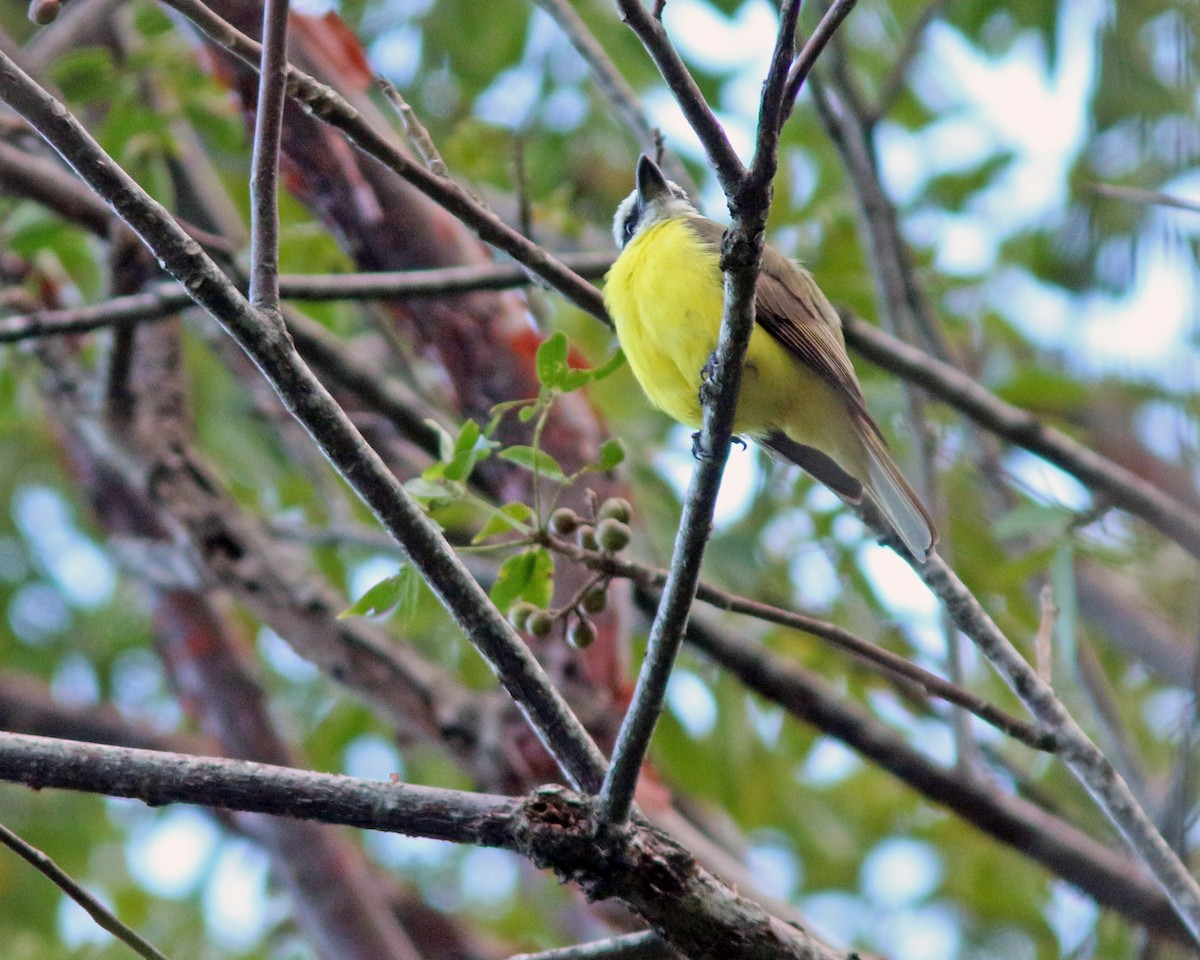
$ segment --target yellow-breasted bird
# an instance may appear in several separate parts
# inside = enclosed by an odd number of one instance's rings
[[[930,517],[888,453],[883,435],[870,415],[845,347],[839,317],[808,271],[767,246],[756,288],[756,321],[745,360],[734,430],[749,435],[772,454],[798,465],[850,503],[868,497],[888,521],[910,553],[923,561],[937,541]],[[702,370],[716,346],[723,309],[723,278],[719,263],[723,226],[700,215],[681,188],[667,180],[657,165],[643,154],[637,166],[635,190],[617,208],[613,232],[621,252],[607,275],[604,298],[626,357],[651,403],[692,429],[701,426],[700,383]]]

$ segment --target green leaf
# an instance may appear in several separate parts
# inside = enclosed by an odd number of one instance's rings
[[[613,437],[604,442],[599,449],[598,469],[602,471],[610,471],[624,461],[626,454],[623,442],[618,438]]]
[[[438,451],[439,460],[444,463],[449,461],[453,456],[455,448],[455,440],[449,432],[433,419],[427,417],[424,421],[438,436]]]
[[[406,568],[402,568],[399,573],[381,580],[370,588],[353,604],[339,615],[339,619],[354,616],[379,616],[389,612],[399,605],[404,599],[409,586],[404,575]]]
[[[434,477],[421,476],[412,478],[404,483],[405,490],[419,503],[428,508],[434,506],[452,502],[456,497],[456,492],[444,483],[440,482]]]
[[[505,449],[499,454],[500,458],[526,468],[535,473],[556,481],[565,481],[565,475],[553,457],[543,451],[530,446],[522,445],[516,445]]]
[[[467,480],[478,461],[489,454],[499,444],[483,439],[481,430],[473,420],[467,420],[453,446],[451,455],[445,466],[443,473],[447,480],[463,482]]]
[[[533,510],[526,504],[522,502],[513,502],[501,506],[497,511],[493,512],[482,528],[474,537],[471,542],[476,544],[495,536],[516,530],[521,532],[527,523],[534,519]]]
[[[594,368],[590,371],[592,382],[598,382],[607,378],[613,374],[625,364],[626,360],[623,350],[618,347],[612,356],[599,367]]]
[[[559,388],[564,375],[569,371],[567,361],[569,346],[566,335],[559,330],[544,341],[538,348],[536,355],[536,370],[539,381],[545,388]]]
[[[572,368],[569,364],[569,343],[565,335],[560,331],[555,333],[539,346],[536,359],[536,368],[539,380],[544,388],[565,392],[570,392],[609,376],[624,364],[624,354],[618,349],[611,358],[598,368]]]
[[[542,547],[532,547],[506,559],[501,566],[491,592],[491,599],[500,610],[507,611],[517,600],[525,600],[544,608],[552,598],[554,565],[553,556]]]

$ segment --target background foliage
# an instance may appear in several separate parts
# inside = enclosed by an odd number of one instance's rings
[[[875,104],[909,43],[918,51],[874,129],[878,166],[946,344],[985,388],[1053,423],[1194,507],[1196,503],[1195,209],[1177,210],[1104,187],[1196,194],[1195,3],[862,1],[824,64],[823,85]],[[989,839],[818,730],[794,721],[697,653],[680,663],[652,755],[656,773],[682,806],[740,853],[763,892],[791,902],[834,943],[903,958],[1175,955],[1018,852]],[[1189,853],[1194,819],[1196,560],[1032,454],[996,445],[946,406],[923,404],[945,552],[1009,635],[1029,647],[1039,624],[1038,589],[1049,582],[1059,608],[1053,663],[1055,687]],[[609,250],[608,218],[629,187],[637,146],[552,20],[526,0],[349,0],[336,10],[427,125],[454,176],[511,218],[527,199],[535,238],[551,249]],[[130,725],[160,734],[195,731],[197,718],[164,665],[144,590],[88,504],[95,491],[64,453],[63,427],[41,392],[41,358],[26,344],[0,351],[0,665],[5,681],[34,679],[65,710],[110,703]],[[171,956],[286,958],[316,956],[264,854],[227,822],[200,813],[0,786],[4,821],[53,856]],[[736,449],[705,578],[738,593],[818,614],[938,672],[950,671],[944,627],[925,590],[822,488]],[[167,207],[197,219],[178,190],[182,129],[202,147],[235,209],[247,215],[244,119],[187,28],[153,5],[134,1],[42,66],[41,79],[53,83],[108,151]],[[197,319],[186,327],[187,394],[198,447],[239,505],[281,532],[358,527],[366,516],[322,462],[257,401],[248,368],[231,367],[210,326]],[[588,910],[578,894],[506,854],[385,836],[359,837],[372,863],[414,898],[470,927],[483,957],[603,936],[613,918]],[[956,742],[951,713],[809,636],[730,616],[728,627],[807,667],[939,764],[960,764],[996,792],[1021,794],[1114,846],[1113,832],[1061,766],[976,723]],[[472,781],[444,748],[396,735],[386,717],[326,679],[243,607],[221,601],[245,642],[280,736],[315,768],[459,787]],[[770,239],[810,267],[833,302],[875,321],[880,315],[853,179],[806,94],[784,132]],[[687,435],[647,408],[626,368],[587,389],[588,402],[629,451],[617,474],[637,512],[630,557],[665,564],[689,464]],[[739,144],[747,143],[774,20],[768,3],[670,0],[665,23]],[[94,303],[112,289],[105,243],[27,198],[0,197],[0,248],[10,261],[7,305]],[[8,957],[121,956],[114,944],[15,858],[0,855],[0,944]],[[686,162],[715,218],[723,215],[713,183],[644,52],[607,2],[584,0],[575,7]],[[381,356],[450,424],[462,424],[436,360],[403,330],[394,352],[381,349],[379,309],[342,302],[299,305],[346,342]],[[491,676],[427,591],[406,581],[387,629],[472,688],[488,688]],[[343,538],[297,546],[350,599],[398,569],[398,557],[377,542]],[[283,269],[310,272],[353,269],[352,258],[302,199],[283,199]],[[857,360],[870,404],[911,477],[922,477],[921,449],[901,384]],[[543,331],[565,330],[584,356],[601,364],[613,350],[609,332],[553,294],[531,292],[530,305]],[[966,686],[1019,714],[1019,705],[969,649],[960,651]],[[487,517],[476,505],[436,507],[437,519],[465,546]],[[39,33],[9,4],[0,21],[13,41],[35,51]],[[618,642],[640,652],[646,624],[617,589],[625,614]],[[101,367],[112,340],[103,332],[73,342],[81,363]],[[504,553],[472,556],[478,576],[491,582]],[[548,658],[576,658],[555,638]]]

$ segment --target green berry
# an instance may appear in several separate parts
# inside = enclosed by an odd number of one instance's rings
[[[535,637],[544,638],[549,636],[553,628],[554,618],[548,611],[539,609],[531,613],[527,621],[526,630]]]
[[[597,614],[601,612],[605,609],[607,601],[607,591],[603,585],[596,585],[585,592],[581,599],[580,604],[584,611],[591,614]]]
[[[628,525],[616,519],[610,517],[600,521],[595,530],[595,538],[602,550],[609,553],[615,553],[625,548],[631,540],[631,531]]]
[[[572,509],[564,507],[553,511],[549,519],[549,529],[554,533],[561,536],[570,536],[579,528],[580,518]]]
[[[527,629],[529,620],[532,614],[539,609],[533,604],[525,601],[514,604],[510,609],[508,615],[509,621],[516,630],[523,630]]]
[[[581,547],[587,550],[594,551],[598,550],[599,546],[596,537],[596,531],[594,527],[588,524],[582,524],[577,531],[577,541]]]
[[[611,518],[625,524],[629,523],[633,514],[633,506],[627,499],[619,497],[613,497],[605,500],[601,505],[597,513],[598,520],[602,520]]]
[[[584,617],[576,620],[571,624],[567,634],[567,641],[572,647],[582,650],[592,645],[596,638],[596,627]]]

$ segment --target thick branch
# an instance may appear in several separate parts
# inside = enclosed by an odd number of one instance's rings
[[[278,815],[512,850],[580,885],[590,898],[621,898],[686,956],[699,960],[834,960],[839,956],[799,927],[775,920],[751,902],[742,899],[697,865],[692,856],[660,832],[637,826],[626,840],[606,830],[592,801],[559,788],[543,788],[523,799],[316,773],[241,761],[196,758],[0,733],[0,778],[40,789],[55,787],[140,799],[152,805],[179,802]]]

